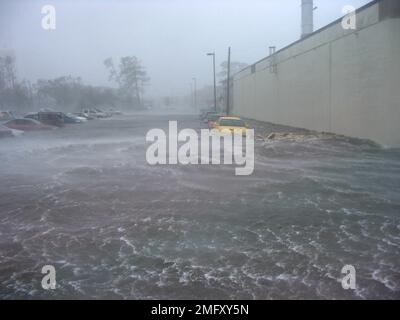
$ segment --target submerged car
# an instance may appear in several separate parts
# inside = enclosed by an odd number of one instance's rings
[[[209,119],[215,118],[215,116],[219,116],[217,117],[223,116],[218,112],[213,111],[211,112],[207,112],[203,118],[203,121],[206,123],[208,123]]]
[[[66,124],[76,124],[88,121],[85,118],[76,116],[70,113],[66,114],[62,114],[63,118],[63,122]]]
[[[97,109],[85,109],[81,112],[84,114],[90,117],[95,118],[105,118],[110,117],[107,114]]]
[[[39,121],[39,113],[32,112],[27,114],[23,117],[26,118],[33,119]]]
[[[218,114],[212,113],[213,114],[209,114],[207,118],[208,124],[209,129],[215,128],[214,127],[214,126],[216,122],[219,118],[223,117],[223,115],[222,114]]]
[[[7,128],[18,130],[26,131],[41,130],[51,130],[57,128],[54,126],[45,124],[36,120],[27,118],[22,118],[24,119],[14,119],[9,121],[4,124]]]
[[[202,120],[204,120],[205,117],[208,112],[215,112],[215,110],[211,109],[201,109],[200,111],[199,118]]]
[[[238,117],[221,117],[215,122],[214,127],[214,129],[216,129],[220,132],[222,132],[241,133],[242,135],[246,135],[246,131],[248,127],[243,119],[242,119]]]
[[[95,118],[86,113],[82,112],[78,112],[73,114],[79,118],[81,118],[87,120],[92,120]]]
[[[0,125],[0,138],[11,137],[13,137],[14,136],[12,130],[10,128]]]
[[[119,110],[116,110],[112,108],[110,108],[108,112],[109,113],[112,115],[120,115],[124,114]]]
[[[87,122],[89,120],[86,117],[77,115],[72,113],[67,113],[67,115],[65,115],[76,120],[80,122],[77,123]]]
[[[201,115],[200,113],[200,118],[201,120],[205,120],[207,118],[208,114],[217,114],[218,112],[213,109],[205,109],[207,110],[202,110]]]
[[[0,111],[0,121],[7,121],[15,118],[15,117],[11,111]]]
[[[64,125],[63,114],[64,113],[51,111],[41,111],[37,113],[28,113],[25,117],[25,118],[39,121],[44,124],[52,126],[61,127]]]
[[[104,111],[100,109],[96,108],[92,108],[97,112],[99,118],[107,118],[112,117],[112,113],[110,112]]]

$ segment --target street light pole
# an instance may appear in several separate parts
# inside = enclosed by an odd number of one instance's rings
[[[229,116],[230,110],[230,69],[231,51],[231,47],[229,47],[228,52],[228,58],[227,75],[227,93],[226,102],[227,100],[226,111],[227,115]]]
[[[215,52],[211,53],[207,53],[208,56],[213,56],[213,67],[214,83],[214,108],[216,112],[217,110],[217,106],[216,89],[216,81],[215,64]]]

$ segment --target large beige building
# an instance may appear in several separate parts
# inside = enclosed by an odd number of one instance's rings
[[[234,76],[233,87],[233,113],[249,118],[270,122],[315,130],[324,131],[373,140],[388,146],[400,147],[400,0],[376,0],[356,11],[356,29],[344,29],[340,19],[243,70]]]

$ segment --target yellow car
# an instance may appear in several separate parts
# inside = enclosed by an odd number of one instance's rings
[[[237,117],[220,117],[214,124],[214,129],[216,129],[220,132],[231,132],[233,133],[238,132],[242,134],[242,135],[246,135],[246,131],[248,127],[245,122],[241,118]]]

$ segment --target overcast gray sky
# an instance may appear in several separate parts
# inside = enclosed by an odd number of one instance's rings
[[[18,74],[19,78],[26,78],[35,81],[39,78],[52,78],[64,75],[81,76],[85,83],[96,85],[110,85],[107,79],[107,73],[103,65],[103,60],[108,57],[117,58],[128,55],[137,55],[146,67],[151,80],[147,95],[154,96],[185,94],[188,90],[192,77],[197,77],[199,86],[212,83],[212,70],[211,57],[207,57],[205,53],[216,50],[217,65],[226,59],[228,46],[232,46],[232,60],[252,63],[266,56],[270,45],[275,45],[279,49],[299,39],[300,29],[301,0],[136,0],[128,1],[92,0],[60,0],[54,1],[0,0],[0,49],[12,49],[16,53]],[[318,8],[315,12],[315,29],[319,28],[342,16],[342,6],[352,5],[357,8],[369,2],[369,0],[313,0]],[[56,31],[44,31],[41,26],[41,7],[46,4],[50,4],[56,7]]]

